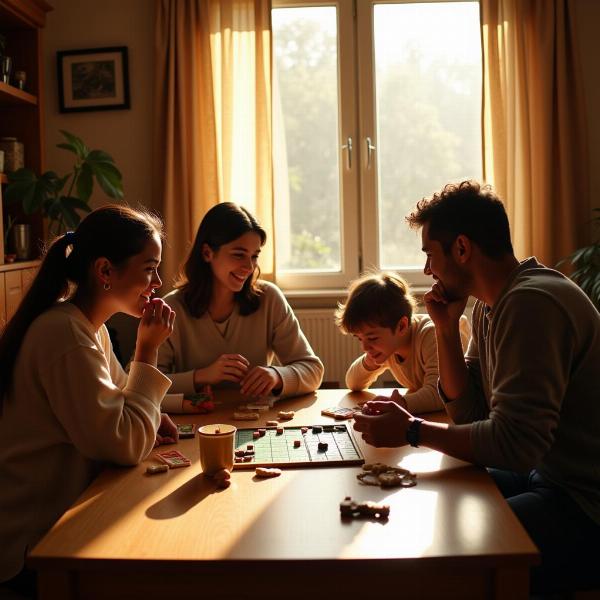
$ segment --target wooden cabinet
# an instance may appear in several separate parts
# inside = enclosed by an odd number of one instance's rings
[[[0,137],[14,137],[24,144],[25,166],[40,174],[43,170],[44,141],[43,136],[43,96],[42,29],[45,25],[47,12],[53,8],[43,0],[0,0],[0,32],[6,40],[5,55],[11,57],[13,65],[11,82],[0,82]],[[6,173],[0,173],[0,325],[14,313],[37,268],[39,261],[28,261],[5,264],[4,230],[9,215],[21,223],[28,223],[31,227],[31,246],[34,253],[41,246],[38,242],[44,238],[44,224],[41,215],[25,216],[18,205],[7,207],[3,202],[3,189],[8,181]],[[15,86],[14,73],[18,70],[26,72],[26,82],[24,91]]]

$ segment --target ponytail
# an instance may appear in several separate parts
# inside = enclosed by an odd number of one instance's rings
[[[66,300],[71,297],[72,286],[89,285],[89,268],[98,257],[105,257],[116,267],[123,265],[130,257],[142,251],[145,243],[155,235],[162,237],[162,222],[157,216],[142,209],[136,209],[123,205],[109,204],[93,211],[82,220],[75,232],[68,232],[54,241],[47,250],[37,275],[17,310],[0,335],[0,416],[4,399],[11,386],[16,359],[28,329],[34,320],[58,301]]]
[[[71,242],[69,237],[74,234],[70,233],[57,238],[48,249],[36,276],[14,315],[7,324],[0,338],[0,415],[2,410],[4,397],[11,384],[14,366],[18,352],[30,324],[41,314],[58,301],[65,298],[69,289],[67,274],[67,247]]]

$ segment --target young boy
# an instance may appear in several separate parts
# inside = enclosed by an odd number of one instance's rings
[[[407,283],[397,274],[390,272],[380,272],[366,275],[351,283],[347,303],[340,306],[336,314],[336,323],[344,333],[352,333],[360,342],[365,353],[355,360],[346,373],[346,386],[354,391],[367,388],[388,368],[398,383],[409,390],[404,397],[407,409],[411,412],[419,413],[443,410],[443,404],[437,390],[438,374],[437,351],[434,324],[426,314],[413,314],[417,303],[411,294]],[[461,320],[461,339],[465,350],[469,337],[469,324],[464,316]]]

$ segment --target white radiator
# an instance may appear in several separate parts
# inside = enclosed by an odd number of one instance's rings
[[[334,322],[334,309],[296,309],[295,313],[300,323],[302,329],[315,353],[323,362],[325,370],[323,381],[327,383],[338,383],[341,388],[345,387],[345,374],[352,361],[359,356],[362,352],[359,342],[351,335],[343,335]]]

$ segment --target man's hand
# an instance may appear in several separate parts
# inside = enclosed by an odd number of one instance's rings
[[[364,405],[363,409],[367,414],[356,413],[355,418],[354,429],[362,433],[362,437],[367,443],[376,447],[399,447],[407,444],[406,437],[406,432],[412,416],[404,407],[406,403],[404,399],[395,389],[390,399],[378,396],[375,400],[369,401]]]
[[[425,305],[428,313],[437,328],[447,331],[454,327],[458,328],[458,324],[460,317],[463,313],[468,300],[468,296],[463,298],[451,298],[440,281],[438,279],[432,287],[424,296]]]

